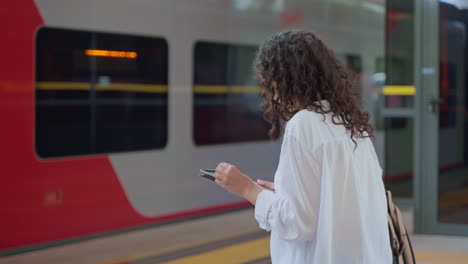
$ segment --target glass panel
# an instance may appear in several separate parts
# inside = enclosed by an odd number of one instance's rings
[[[36,151],[40,157],[53,157],[160,148],[165,147],[167,136],[167,67],[168,61],[166,40],[159,38],[154,38],[47,28],[43,28],[37,33],[36,46],[37,51],[36,72]]]
[[[217,144],[258,140],[268,140],[269,125],[263,119],[260,106],[261,100],[260,94],[261,90],[257,83],[253,78],[252,65],[256,50],[255,46],[225,44],[206,42],[198,42],[195,47],[194,74],[194,140],[197,145]]]
[[[439,5],[440,9],[440,40],[439,45],[440,53],[440,78],[439,91],[441,102],[439,109],[439,163],[438,194],[438,218],[440,222],[447,223],[468,224],[468,161],[467,157],[468,143],[468,133],[466,129],[468,122],[467,109],[468,105],[467,74],[467,43],[466,39],[468,18],[468,7],[459,5],[454,1],[440,1]]]
[[[385,160],[385,178],[384,178],[386,187],[392,191],[393,196],[400,197],[411,198],[413,191],[413,172],[412,168],[413,164],[413,118],[395,117],[384,118],[386,131],[385,138],[386,153]]]
[[[413,70],[414,66],[413,59],[414,54],[413,50],[414,36],[414,1],[402,0],[389,0],[387,4],[386,31],[386,53],[385,68],[386,76],[384,94],[386,95],[385,100],[385,107],[394,108],[409,107],[413,107],[413,96],[405,94],[404,87],[414,85],[413,74]]]
[[[387,4],[386,29],[386,58],[377,58],[376,65],[380,72],[385,72],[377,80],[384,83],[381,96],[379,100],[380,114],[376,123],[378,128],[384,131],[385,151],[384,164],[384,179],[386,187],[397,197],[411,198],[413,194],[413,105],[415,91],[413,74],[414,62],[413,53],[414,33],[414,1],[402,0],[388,0]]]

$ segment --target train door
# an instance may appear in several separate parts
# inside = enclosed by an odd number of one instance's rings
[[[415,232],[454,235],[468,235],[468,91],[467,58],[468,52],[467,38],[468,28],[468,5],[467,1],[445,0],[440,1],[417,1],[416,8],[416,45],[419,49],[415,53],[415,78],[418,94],[416,98],[415,151],[414,155],[416,176],[415,192],[416,196],[415,213]]]

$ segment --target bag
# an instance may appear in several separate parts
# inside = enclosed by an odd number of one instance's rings
[[[386,191],[388,211],[388,224],[389,228],[390,238],[391,247],[393,255],[393,263],[396,264],[404,263],[405,264],[416,264],[414,254],[409,236],[405,227],[403,221],[399,208],[394,204],[392,199],[392,195],[390,191]],[[400,263],[400,255],[402,261],[404,261]]]

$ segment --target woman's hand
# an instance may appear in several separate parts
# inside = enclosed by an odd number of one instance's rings
[[[234,166],[228,163],[222,162],[216,167],[214,176],[216,177],[215,182],[220,186],[225,189],[234,194],[242,197],[248,200],[254,205],[258,195],[263,189],[263,188],[256,184],[246,175],[241,172]]]
[[[258,179],[257,182],[257,184],[268,190],[275,191],[275,187],[273,182],[271,182],[263,180]]]

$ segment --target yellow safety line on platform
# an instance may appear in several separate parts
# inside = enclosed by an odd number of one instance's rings
[[[387,85],[383,87],[382,92],[385,95],[394,95],[411,96],[416,94],[416,87],[411,85]]]
[[[224,248],[218,249],[195,255],[179,259],[172,261],[162,263],[164,264],[197,264],[214,263],[233,264],[237,264],[255,260],[261,258],[268,257],[270,253],[269,248],[269,238],[264,238],[229,246]]]
[[[240,243],[222,248],[220,248],[191,256],[190,256],[162,263],[165,264],[181,264],[214,263],[237,264],[255,260],[267,257],[270,255],[269,248],[269,237],[258,239]],[[462,264],[468,257],[468,253],[445,252],[429,251],[415,251],[416,259],[418,263],[431,264]],[[251,233],[251,231],[240,233],[234,236],[231,235],[206,241],[195,243],[189,243],[181,246],[148,252],[146,253],[131,257],[125,257],[105,263],[110,264],[124,263],[157,256],[166,253],[174,252],[186,248],[190,248],[215,241],[219,241],[245,234]]]
[[[440,196],[438,203],[439,208],[447,208],[453,206],[464,206],[468,205],[468,188],[464,188],[462,189],[461,189],[446,193]]]
[[[159,249],[129,256],[123,257],[109,261],[103,262],[100,264],[120,264],[132,261],[153,257],[164,254],[194,247],[218,241],[226,240],[249,234],[258,232],[260,230],[257,228],[249,230],[242,232],[233,232],[226,235],[206,240],[193,242],[189,243],[180,244],[172,247]]]
[[[467,253],[442,252],[422,251],[415,251],[415,256],[417,263],[426,264],[460,264],[467,263],[468,255]]]

